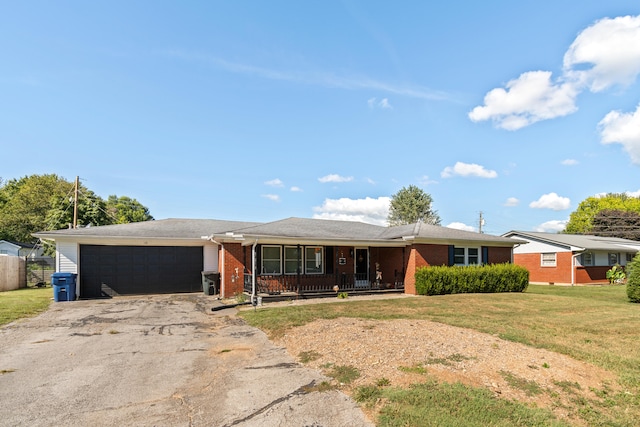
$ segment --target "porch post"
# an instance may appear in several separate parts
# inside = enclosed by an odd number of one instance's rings
[[[300,267],[301,259],[301,247],[298,243],[297,248],[297,293],[300,294],[301,276],[301,265]]]

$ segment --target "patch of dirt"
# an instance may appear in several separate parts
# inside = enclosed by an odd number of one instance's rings
[[[358,386],[374,385],[381,379],[388,379],[391,386],[403,386],[426,381],[429,376],[445,382],[460,382],[471,386],[489,388],[497,397],[516,400],[535,406],[548,408],[561,418],[574,418],[567,406],[579,398],[600,400],[594,391],[618,389],[616,375],[597,367],[553,352],[503,340],[493,335],[424,320],[391,320],[387,321],[340,318],[331,320],[322,319],[290,330],[282,337],[273,339],[275,343],[286,348],[291,356],[300,361],[300,353],[314,352],[318,358],[305,364],[325,372],[328,366],[353,366],[362,375],[350,384],[341,386],[345,392],[352,393]]]

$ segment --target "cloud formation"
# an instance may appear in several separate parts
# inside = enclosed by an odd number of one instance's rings
[[[280,200],[280,196],[275,194],[265,194],[261,196],[263,197],[270,200],[275,202],[279,202]]]
[[[563,74],[558,78],[553,80],[551,71],[529,71],[510,81],[502,88],[494,88],[486,94],[483,105],[475,107],[467,116],[474,122],[492,120],[496,127],[508,130],[516,130],[540,121],[568,115],[576,111],[576,97],[586,88],[594,92],[599,92],[614,86],[626,86],[634,82],[640,72],[640,16],[624,16],[622,17],[601,19],[585,29],[578,35],[565,54],[563,60]]]
[[[519,206],[518,205],[520,201],[518,199],[514,197],[510,197],[505,201],[504,206],[511,207]]]
[[[449,166],[444,169],[441,173],[441,178],[449,178],[455,176],[469,177],[492,178],[497,178],[497,172],[493,170],[486,170],[483,166],[476,164],[469,164],[461,162],[457,162],[453,167]]]
[[[568,221],[566,220],[551,220],[544,223],[536,227],[535,227],[534,231],[539,232],[560,232],[565,229],[566,225]]]
[[[640,165],[640,104],[634,112],[625,114],[618,111],[611,111],[602,119],[598,125],[601,137],[602,144],[621,144],[625,152],[627,152],[634,164]]]
[[[373,198],[367,197],[364,199],[352,199],[348,198],[332,199],[325,199],[322,206],[312,208],[314,211],[313,218],[354,221],[358,221],[377,225],[386,226],[391,197],[383,197]]]
[[[279,179],[277,178],[272,180],[264,182],[264,184],[269,186],[276,187],[283,187],[284,185],[284,183]]]
[[[568,198],[559,196],[556,192],[546,194],[542,195],[537,201],[534,201],[529,204],[529,207],[537,209],[550,209],[556,211],[568,209],[570,206],[570,199]]]
[[[322,183],[337,183],[348,182],[353,181],[354,178],[351,176],[347,177],[341,176],[337,174],[330,174],[323,177],[318,178],[318,181]]]
[[[382,100],[378,101],[377,98],[373,97],[368,100],[367,103],[370,109],[380,108],[381,109],[393,109],[387,98],[383,98]]]
[[[470,226],[460,222],[454,222],[445,226],[445,227],[459,230],[476,232],[478,231],[476,227]]]

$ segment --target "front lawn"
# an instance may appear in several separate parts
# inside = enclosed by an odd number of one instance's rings
[[[53,297],[53,293],[52,288],[26,288],[10,291],[0,292],[0,326],[12,322],[21,318],[34,316],[46,310],[49,306]]]
[[[465,294],[386,300],[350,301],[346,303],[301,305],[240,312],[247,322],[262,329],[271,336],[281,335],[289,328],[322,318],[352,317],[370,319],[425,319],[497,335],[504,339],[554,351],[599,366],[617,374],[624,391],[606,398],[607,407],[591,408],[583,402],[575,402],[575,410],[586,425],[634,425],[640,417],[640,304],[629,303],[624,285],[578,287],[542,286],[530,285],[525,293],[485,294]],[[452,389],[443,385],[431,384],[406,390],[390,392],[385,396],[387,404],[378,420],[378,425],[418,425],[415,412],[423,410],[410,403],[427,400],[446,401]],[[463,394],[461,401],[473,401],[473,416],[467,411],[449,411],[448,421],[440,420],[441,425],[482,425],[483,416],[495,405],[492,396],[478,406],[479,391],[464,387],[455,391]],[[489,425],[509,425],[513,420],[497,417]],[[393,423],[383,415],[394,411]],[[527,413],[534,408],[523,407],[518,410]],[[424,393],[440,395],[434,399],[432,395],[427,399]],[[464,419],[456,417],[456,413],[465,414]],[[526,417],[538,417],[537,412]],[[548,425],[548,419],[539,425]]]

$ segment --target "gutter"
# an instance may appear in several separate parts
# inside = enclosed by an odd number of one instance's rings
[[[575,263],[576,258],[586,252],[586,248],[582,248],[579,252],[572,254],[571,261],[571,286],[575,286],[575,279],[576,261]]]

